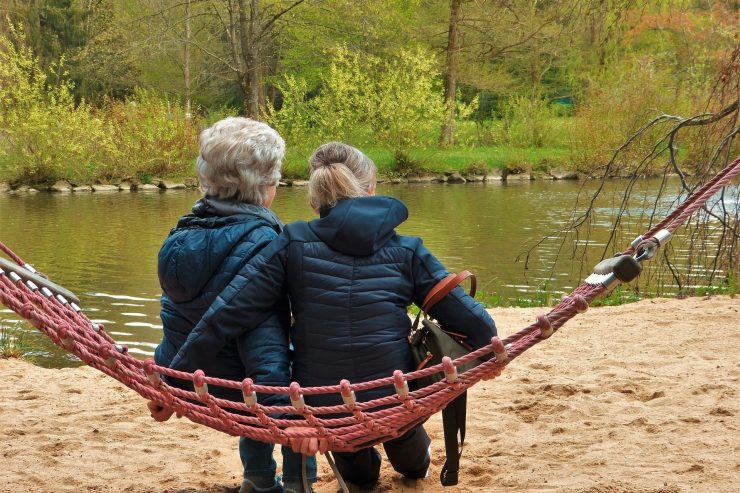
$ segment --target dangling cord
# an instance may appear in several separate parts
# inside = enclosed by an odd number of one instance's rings
[[[311,487],[308,484],[308,475],[306,472],[306,454],[301,454],[301,478],[303,481],[303,489],[304,493],[308,493],[311,491]]]
[[[301,461],[301,473],[304,493],[311,493],[312,491],[307,479],[307,457],[304,453],[301,456],[302,460]]]
[[[348,488],[341,475],[334,461],[333,457],[331,453],[327,451],[325,454],[327,461],[336,477],[342,491],[342,493],[350,493]]]

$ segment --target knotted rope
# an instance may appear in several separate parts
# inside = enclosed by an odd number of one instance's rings
[[[75,303],[46,287],[41,287],[18,274],[19,270],[31,267],[0,241],[0,249],[18,265],[0,268],[0,302],[34,325],[56,344],[77,356],[85,363],[114,378],[146,398],[169,408],[193,421],[230,434],[246,436],[261,441],[284,444],[297,437],[320,437],[328,440],[330,451],[352,451],[395,438],[443,408],[451,401],[480,380],[495,378],[512,361],[526,350],[547,339],[576,314],[584,312],[595,298],[625,279],[613,275],[590,277],[546,314],[538,316],[535,322],[503,340],[494,337],[490,344],[454,361],[446,357],[441,364],[408,373],[397,371],[392,376],[368,382],[350,382],[343,380],[336,385],[302,388],[295,382],[288,387],[273,387],[254,384],[249,378],[239,382],[209,377],[200,371],[190,374],[158,366],[151,360],[141,361],[129,355],[126,348],[116,343],[106,332],[102,325],[92,323]],[[641,253],[645,240],[661,244],[718,190],[740,173],[740,159],[736,159],[716,176],[625,251],[624,255],[636,255],[630,261],[638,262],[652,256]],[[305,404],[303,395],[340,394],[345,404],[315,407]],[[241,390],[245,402],[235,402],[216,398],[208,392],[209,385]],[[363,402],[355,400],[355,392],[391,386],[396,390],[394,395]],[[291,401],[291,406],[264,406],[258,403],[255,393],[288,395]],[[409,382],[440,372],[446,377],[440,381],[416,390],[409,390]],[[167,385],[162,375],[193,382],[194,392]],[[456,368],[469,361],[490,354],[491,359],[459,375]],[[274,418],[291,414],[295,419]]]

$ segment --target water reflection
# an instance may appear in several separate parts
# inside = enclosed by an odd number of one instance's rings
[[[161,335],[161,322],[158,315],[160,290],[156,274],[157,254],[161,244],[180,216],[188,211],[199,195],[195,190],[162,193],[123,193],[0,195],[0,239],[39,270],[77,294],[89,317],[102,324],[137,356],[150,356]],[[589,184],[584,191],[582,183],[538,181],[457,185],[419,184],[379,186],[378,193],[396,196],[408,205],[411,217],[399,229],[399,233],[421,236],[428,247],[452,270],[469,269],[478,275],[480,291],[506,299],[540,295],[544,281],[553,300],[576,286],[580,282],[578,258],[562,263],[564,252],[570,245],[550,243],[523,262],[525,247],[568,223],[576,196],[589,196],[594,186]],[[604,253],[608,231],[614,223],[613,213],[621,204],[607,193],[597,206],[592,236],[588,239],[588,249],[597,258]],[[281,188],[273,206],[284,221],[307,220],[315,217],[307,204],[305,188]],[[74,360],[35,333],[43,364],[58,366],[75,364]],[[653,214],[638,202],[626,209],[620,219],[623,228],[637,234],[636,222],[644,222],[643,213]],[[637,193],[649,203],[658,190],[659,182],[639,182]],[[672,205],[670,199],[660,203],[654,213],[659,216]],[[688,257],[690,249],[678,245],[675,258]],[[8,309],[0,310],[0,319],[18,320]],[[616,181],[607,183],[607,188],[619,190],[623,182]],[[553,261],[560,259],[557,272],[552,270]],[[586,237],[572,240],[585,244]]]

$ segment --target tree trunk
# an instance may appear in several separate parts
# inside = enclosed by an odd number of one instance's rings
[[[184,76],[185,116],[187,125],[189,125],[191,118],[191,90],[190,67],[190,54],[191,32],[190,7],[190,0],[186,0],[185,5],[185,30],[184,59],[183,72]]]
[[[459,28],[458,24],[461,5],[463,0],[450,0],[450,15],[448,37],[446,70],[444,80],[444,94],[446,110],[446,118],[441,130],[439,142],[440,146],[453,145],[454,141],[455,109],[456,87],[459,64]]]
[[[245,116],[255,119],[259,119],[261,115],[260,96],[263,90],[263,77],[261,63],[262,42],[259,7],[259,0],[251,0],[249,8],[249,16],[247,16],[247,8],[244,0],[239,0],[240,11],[239,16],[239,25],[241,52],[244,63],[244,75],[241,80],[244,99],[243,107]]]

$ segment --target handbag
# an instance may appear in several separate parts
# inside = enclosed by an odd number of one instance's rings
[[[471,285],[470,296],[474,297],[476,289],[476,278],[470,271],[464,271],[458,274],[451,273],[432,288],[426,296],[414,321],[409,338],[414,365],[416,370],[440,364],[444,356],[448,356],[454,360],[469,353],[472,349],[465,341],[465,336],[442,327],[436,322],[429,318],[428,311],[466,279],[470,279]],[[440,371],[430,376],[417,379],[417,387],[424,387],[440,381],[443,377]],[[476,359],[458,367],[458,371],[463,372],[476,366],[483,361]]]
[[[428,311],[462,282],[469,278],[471,282],[470,297],[475,296],[476,280],[474,275],[467,270],[457,274],[451,273],[432,288],[426,296],[414,321],[409,339],[413,360],[417,370],[441,363],[444,356],[448,356],[454,360],[469,353],[472,348],[465,342],[465,335],[447,330],[429,318]],[[458,484],[459,466],[465,437],[467,392],[464,392],[446,406],[442,412],[446,459],[440,473],[440,481],[443,486],[452,486]],[[416,380],[417,387],[424,387],[440,381],[443,377],[440,372]],[[480,364],[483,360],[475,359],[463,365],[458,366],[458,371],[465,371]]]

